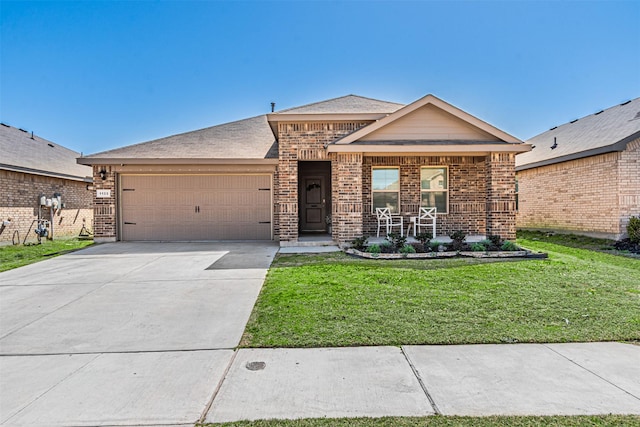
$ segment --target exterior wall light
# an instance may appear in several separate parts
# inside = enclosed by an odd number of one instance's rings
[[[102,168],[99,173],[100,177],[102,180],[106,180],[107,173],[105,168]]]

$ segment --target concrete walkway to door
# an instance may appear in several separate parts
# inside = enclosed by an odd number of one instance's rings
[[[210,397],[231,361],[269,266],[278,249],[276,243],[117,243],[100,245],[0,274],[0,426],[132,425],[142,421],[148,425],[192,425],[201,417]]]

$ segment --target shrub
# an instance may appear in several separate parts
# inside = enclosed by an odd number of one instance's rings
[[[429,247],[432,252],[438,252],[440,247],[440,242],[435,241],[431,241],[429,244]]]
[[[501,237],[497,235],[491,235],[487,236],[492,245],[493,245],[497,248],[499,248],[501,247],[503,242]]]
[[[452,242],[447,245],[447,246],[449,250],[458,251],[463,250],[465,245],[464,244],[464,240],[466,236],[467,235],[463,232],[458,230],[451,233],[449,236],[452,240]]]
[[[423,243],[417,242],[411,242],[413,243],[408,243],[415,249],[416,253],[424,253],[428,251],[428,246],[424,245]]]
[[[506,251],[517,251],[519,250],[518,246],[514,243],[510,241],[504,241],[502,245],[501,246],[501,250]]]
[[[391,243],[387,241],[385,241],[380,244],[380,248],[382,253],[393,253],[395,249]]]
[[[428,245],[433,236],[431,232],[423,232],[419,233],[415,236],[418,241],[424,245]]]
[[[391,245],[393,249],[393,250],[398,251],[406,245],[407,238],[405,236],[401,236],[400,233],[394,232],[392,232],[387,235],[386,239]]]
[[[471,246],[471,250],[475,252],[483,252],[487,250],[486,246],[482,243],[480,242],[476,242],[478,243],[473,243]]]
[[[378,254],[382,251],[381,250],[380,246],[376,244],[373,244],[366,248],[366,252],[373,254]]]
[[[367,237],[363,236],[356,238],[351,242],[353,248],[362,251],[367,247],[368,239]]]
[[[640,243],[640,217],[635,217],[631,216],[629,220],[627,227],[627,232],[629,236],[629,240],[634,243]]]
[[[405,255],[412,253],[416,253],[416,251],[413,246],[409,245],[410,244],[406,244],[401,248],[399,249],[400,253]]]

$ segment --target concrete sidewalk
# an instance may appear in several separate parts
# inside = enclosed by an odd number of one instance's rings
[[[221,422],[272,418],[422,416],[437,414],[478,416],[499,415],[559,415],[640,414],[640,346],[620,343],[575,343],[571,344],[534,344],[380,347],[301,349],[239,349],[206,416],[206,422]]]

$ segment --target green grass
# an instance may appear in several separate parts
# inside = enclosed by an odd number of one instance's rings
[[[273,264],[245,331],[242,345],[249,347],[313,347],[379,345],[541,342],[571,342],[640,340],[640,262],[633,259],[550,243],[523,239],[517,243],[533,250],[548,252],[549,260],[523,260],[515,262],[489,262],[475,259],[382,261],[351,258],[341,254],[278,256]]]
[[[496,426],[529,427],[547,426],[552,427],[589,427],[640,426],[640,416],[628,415],[605,415],[601,416],[510,416],[475,417],[440,416],[422,417],[396,417],[374,418],[346,418],[332,419],[328,418],[289,420],[274,420],[246,421],[218,424],[205,424],[209,426],[242,427],[357,427],[381,427],[385,426],[410,427],[492,427]]]
[[[51,241],[45,240],[39,245],[0,246],[0,272],[30,264],[67,252],[82,248],[94,243],[90,240],[66,239],[57,239]]]

